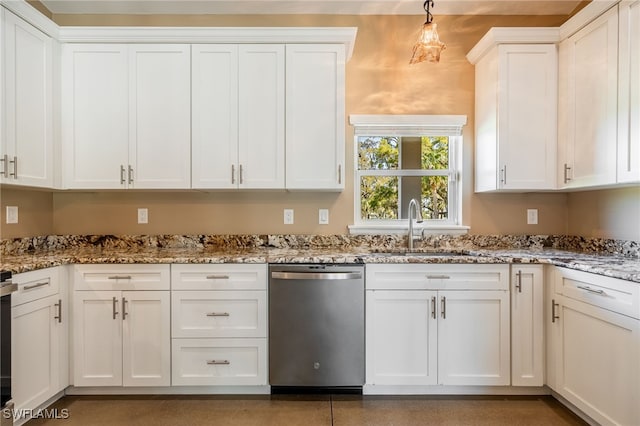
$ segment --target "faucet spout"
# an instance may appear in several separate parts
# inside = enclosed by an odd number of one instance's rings
[[[417,223],[422,223],[423,221],[422,215],[416,199],[411,199],[408,206],[408,215],[407,213],[409,223],[408,236],[408,248],[411,252],[414,248],[413,222],[413,215]]]

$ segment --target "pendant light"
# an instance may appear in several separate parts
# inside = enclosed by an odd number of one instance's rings
[[[440,52],[446,48],[445,44],[440,41],[437,31],[437,25],[433,22],[433,16],[430,12],[430,8],[434,6],[434,0],[425,0],[423,7],[427,14],[426,21],[423,25],[418,40],[414,46],[413,54],[409,64],[413,64],[425,61],[438,63],[440,59]]]

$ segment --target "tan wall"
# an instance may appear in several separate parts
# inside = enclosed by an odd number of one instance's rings
[[[574,235],[640,241],[640,186],[610,190],[589,191],[572,193],[568,194],[568,235]]]
[[[0,238],[5,239],[9,238],[24,237],[43,235],[49,235],[54,233],[53,226],[53,194],[49,192],[31,190],[2,188],[0,191]],[[6,224],[6,206],[17,206],[19,211],[19,220],[18,224]]]
[[[329,16],[325,15],[277,16],[206,16],[202,15],[154,16],[54,15],[54,20],[62,25],[219,26],[357,26],[358,32],[353,57],[347,65],[346,114],[466,114],[469,121],[464,131],[463,186],[463,221],[476,234],[562,234],[568,232],[568,216],[567,195],[563,193],[545,194],[473,194],[473,143],[474,69],[464,56],[491,26],[554,26],[563,22],[566,17],[454,16],[436,16],[442,40],[448,44],[440,64],[408,65],[412,46],[424,16]],[[347,233],[347,226],[353,222],[353,142],[352,129],[347,125],[347,178],[345,191],[341,193],[227,192],[146,192],[54,193],[52,211],[53,232],[61,234],[90,233],[137,233],[320,233],[324,234]],[[139,207],[149,208],[149,225],[136,225],[136,212]],[[539,208],[539,225],[526,225],[526,208]],[[282,225],[283,208],[294,208],[295,225]],[[317,225],[318,208],[329,208],[330,225]]]

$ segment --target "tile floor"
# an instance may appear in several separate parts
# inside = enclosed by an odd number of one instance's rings
[[[551,397],[453,397],[449,396],[413,397],[387,397],[336,395],[275,395],[267,396],[68,396],[55,403],[51,408],[58,409],[58,415],[64,408],[68,410],[68,419],[33,419],[26,426],[46,425],[51,426],[125,425],[138,426],[190,425],[243,426],[261,425],[276,426],[298,425],[305,426],[407,425],[585,425],[585,423]]]

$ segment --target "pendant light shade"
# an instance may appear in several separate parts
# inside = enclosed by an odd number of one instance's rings
[[[426,0],[424,3],[424,8],[427,14],[427,19],[422,28],[418,39],[413,49],[413,54],[409,64],[413,64],[425,61],[439,63],[441,51],[446,48],[445,44],[440,41],[437,31],[437,25],[433,22],[433,17],[430,11],[430,7],[433,7],[433,0]]]

